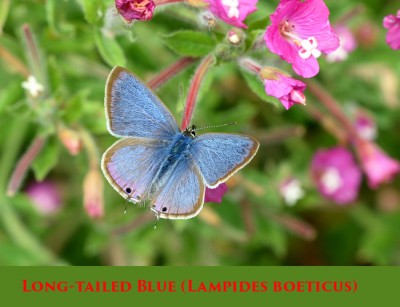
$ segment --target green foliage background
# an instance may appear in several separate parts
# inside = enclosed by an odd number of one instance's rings
[[[336,146],[336,140],[301,106],[285,111],[278,101],[266,96],[261,85],[253,76],[244,74],[235,62],[235,54],[248,49],[229,51],[223,33],[197,28],[197,10],[180,4],[158,9],[152,21],[111,28],[115,35],[106,35],[104,19],[106,10],[114,2],[109,0],[17,0],[13,1],[1,0],[0,5],[0,48],[0,164],[0,265],[41,265],[45,264],[98,265],[400,265],[400,179],[373,191],[364,182],[358,201],[350,206],[341,207],[324,199],[318,194],[309,177],[309,166],[313,153],[319,148]],[[261,147],[255,159],[232,180],[221,204],[206,203],[206,213],[192,219],[183,221],[156,220],[146,207],[130,206],[124,215],[125,201],[104,181],[105,217],[99,220],[90,220],[83,208],[83,179],[89,168],[89,162],[84,148],[78,156],[71,156],[60,143],[56,131],[60,123],[78,131],[85,131],[102,154],[115,140],[106,129],[103,103],[105,80],[112,67],[118,65],[126,67],[144,80],[148,80],[183,56],[201,57],[216,49],[219,63],[210,70],[202,86],[193,121],[200,127],[236,121],[238,125],[221,128],[217,131],[247,133],[260,139]],[[384,16],[400,8],[400,1],[384,1],[326,0],[333,23],[358,4],[365,9],[349,22],[352,30],[367,33],[346,62],[332,64],[320,59],[321,73],[315,78],[343,105],[351,103],[367,108],[376,118],[379,131],[378,143],[391,156],[400,161],[400,139],[397,132],[400,128],[398,90],[400,70],[399,52],[392,51],[385,43],[385,32],[381,25]],[[5,49],[16,59],[32,69],[22,35],[22,24],[28,24],[35,36],[47,77],[47,95],[38,103],[32,104],[21,86],[26,77],[19,74],[14,62],[4,55]],[[63,206],[59,212],[50,216],[40,215],[23,190],[30,181],[45,179],[57,183],[63,195]],[[183,104],[180,87],[185,98],[198,61],[160,87],[157,93],[181,122]],[[16,163],[37,135],[47,139],[44,148],[34,162],[19,192],[13,197],[6,196],[6,187]],[[278,2],[259,0],[259,10],[248,19],[247,48],[263,32]],[[279,183],[289,176],[297,176],[301,181],[307,195],[293,208],[285,205],[278,192]],[[290,72],[289,68],[264,48],[251,53],[252,57],[266,64],[278,65]],[[320,104],[306,91],[308,106]],[[221,24],[222,30],[230,28]]]

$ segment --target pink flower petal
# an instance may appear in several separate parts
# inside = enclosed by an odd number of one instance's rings
[[[276,73],[274,78],[268,79],[264,79],[265,90],[268,95],[278,98],[287,110],[295,104],[305,104],[305,98],[303,94],[306,87],[304,83],[300,81],[284,75],[280,73]]]
[[[223,195],[227,192],[228,188],[226,184],[224,183],[222,183],[213,189],[209,188],[206,189],[204,202],[206,203],[209,202],[214,202],[221,203]]]
[[[372,188],[377,188],[380,184],[392,181],[393,177],[397,175],[400,171],[400,164],[398,161],[391,158],[374,143],[366,141],[358,144],[359,156],[368,179],[368,185]]]
[[[238,0],[238,5],[237,9],[235,8],[230,9],[225,5],[224,5],[222,0],[203,0],[209,4],[209,10],[216,16],[225,22],[231,25],[242,28],[247,28],[247,25],[244,24],[244,20],[246,19],[248,15],[256,11],[257,9],[256,5],[258,0]],[[236,14],[238,10],[238,15]]]

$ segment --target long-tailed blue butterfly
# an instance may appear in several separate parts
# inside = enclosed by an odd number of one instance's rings
[[[105,96],[105,107],[108,129],[111,134],[122,139],[113,144],[104,154],[102,160],[102,168],[104,175],[117,192],[130,202],[137,203],[146,199],[150,201],[151,210],[155,212],[160,218],[175,219],[186,219],[196,216],[202,209],[206,187],[213,188],[224,182],[237,171],[246,165],[255,155],[259,146],[258,141],[251,137],[237,134],[215,133],[204,134],[196,137],[194,127],[181,131],[171,113],[155,94],[141,82],[138,78],[122,67],[115,67],[111,72],[106,83]]]

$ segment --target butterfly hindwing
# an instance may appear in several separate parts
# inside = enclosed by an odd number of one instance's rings
[[[194,163],[200,171],[208,187],[215,187],[226,180],[237,171],[243,167],[253,158],[257,151],[259,146],[259,142],[252,137],[238,134],[216,133],[209,133],[198,136],[194,139],[191,151]]]
[[[159,217],[170,219],[185,219],[190,218],[198,214],[201,210],[204,202],[205,186],[202,178],[197,167],[194,166],[190,160],[182,160],[175,169],[171,177],[168,181],[162,188],[152,201],[152,211],[156,212]]]
[[[176,121],[170,112],[154,93],[138,78],[122,67],[115,67],[111,72],[108,78],[106,85],[105,105],[107,122],[110,133],[118,137],[126,136],[169,140],[179,131]]]
[[[166,141],[140,138],[124,138],[117,142],[104,153],[102,161],[102,169],[107,179],[117,192],[125,198],[134,202],[138,202],[147,196],[150,187],[158,170],[159,169],[166,154],[165,149]]]

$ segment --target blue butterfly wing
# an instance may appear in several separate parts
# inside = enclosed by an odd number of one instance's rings
[[[257,151],[259,146],[258,141],[251,137],[237,134],[215,133],[211,133],[201,135],[195,138],[191,150],[191,154],[193,158],[194,164],[198,167],[205,182],[208,187],[215,187],[224,182],[232,175],[247,164],[253,158]]]
[[[197,168],[188,159],[184,159],[177,165],[168,181],[166,183],[159,191],[152,201],[152,211],[156,213],[159,217],[169,219],[187,219],[196,216],[201,211],[204,201],[205,188],[202,176]]]
[[[167,154],[166,149],[167,141],[149,139],[131,138],[123,138],[110,147],[104,154],[101,163],[103,172],[109,182],[117,192],[125,198],[133,202],[138,202],[148,197],[149,191],[155,176]]]
[[[159,99],[142,81],[125,69],[121,67],[115,67],[111,72],[108,78],[106,85],[105,105],[108,128],[111,134],[118,137],[127,136],[167,140],[172,138],[179,130],[175,119],[163,103]]]

